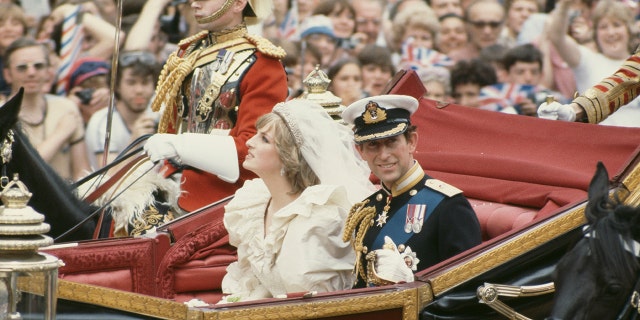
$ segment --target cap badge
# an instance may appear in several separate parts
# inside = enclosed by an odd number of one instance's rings
[[[363,114],[363,120],[365,124],[371,124],[386,120],[387,118],[386,111],[379,106],[377,102],[371,101],[366,104],[365,110]]]

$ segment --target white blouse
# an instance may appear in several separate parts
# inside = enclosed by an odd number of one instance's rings
[[[313,291],[326,292],[351,288],[354,278],[352,273],[355,255],[350,245],[342,241],[342,233],[347,215],[351,206],[344,187],[331,185],[318,185],[309,187],[294,201],[274,214],[266,236],[264,232],[264,218],[270,195],[266,186],[261,179],[247,180],[242,188],[236,191],[235,196],[225,207],[224,223],[229,235],[229,243],[237,248],[238,261],[229,265],[222,283],[223,292],[238,297],[241,301],[274,297],[288,293]]]

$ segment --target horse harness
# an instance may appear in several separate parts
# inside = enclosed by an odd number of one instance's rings
[[[0,188],[4,189],[10,180],[7,176],[6,169],[6,165],[11,161],[12,155],[12,145],[14,141],[14,133],[12,129],[9,129],[7,136],[0,147],[0,157],[2,161],[2,164],[0,180]]]
[[[629,303],[626,303],[620,313],[617,319],[638,319],[640,316],[640,271],[636,278],[631,295],[629,298]],[[640,242],[634,239],[630,242],[625,241],[621,236],[620,240],[623,245],[624,249],[630,253],[638,259],[640,259]],[[588,227],[585,227],[585,237],[591,237],[595,238],[595,231],[591,230],[587,231]]]

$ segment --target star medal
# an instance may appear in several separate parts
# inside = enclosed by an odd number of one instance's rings
[[[376,221],[378,223],[376,224],[378,227],[382,227],[387,221],[388,217],[387,213],[389,212],[390,208],[391,195],[390,194],[387,198],[387,200],[382,213],[378,215],[378,217]]]

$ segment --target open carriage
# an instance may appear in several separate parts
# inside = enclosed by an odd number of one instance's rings
[[[504,319],[490,305],[509,313],[511,308],[527,317],[538,318],[547,316],[553,297],[550,276],[556,262],[580,236],[588,185],[598,161],[602,161],[611,174],[611,186],[621,186],[630,191],[626,203],[640,206],[640,129],[603,126],[555,121],[483,111],[420,98],[420,107],[413,119],[420,135],[417,159],[430,175],[462,189],[470,201],[481,223],[484,240],[482,244],[417,274],[417,282],[327,293],[299,292],[286,297],[214,306],[221,296],[220,285],[227,265],[235,259],[234,247],[229,246],[222,221],[226,199],[164,225],[153,237],[120,238],[57,244],[42,251],[59,257],[66,264],[59,269],[58,294],[58,319],[99,318],[110,319],[359,319]],[[20,311],[26,317],[37,314],[43,287],[35,278],[23,278],[19,284],[23,294]],[[391,92],[422,96],[415,78],[405,77],[392,88]],[[190,307],[183,303],[197,297],[210,305]],[[489,284],[535,286],[521,290]],[[497,298],[503,293],[512,296],[524,293],[524,298]]]

